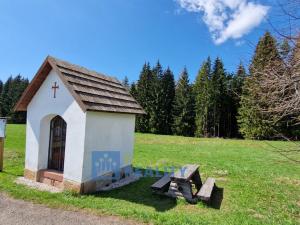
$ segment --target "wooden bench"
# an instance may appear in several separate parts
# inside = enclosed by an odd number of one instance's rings
[[[164,192],[168,191],[170,184],[171,180],[169,175],[166,175],[164,176],[152,185],[151,188],[153,191],[160,192],[164,193]]]
[[[200,200],[205,201],[210,201],[213,189],[215,185],[215,179],[209,177],[206,181],[202,186],[200,190],[197,194],[197,196]]]
[[[215,185],[215,178],[208,178],[202,186],[202,183],[199,171],[199,165],[189,164],[183,167],[170,176],[166,175],[153,184],[151,188],[154,192],[158,194],[162,194],[174,198],[185,198],[189,202],[195,204],[200,200],[209,202]]]
[[[199,165],[191,164],[189,164],[182,167],[182,168],[177,171],[170,177],[171,181],[169,190],[167,194],[168,196],[176,198],[177,197],[181,197],[185,198],[188,202],[192,203],[196,203],[198,199],[195,195],[199,190],[201,188],[202,184],[199,172]],[[196,193],[193,193],[193,189],[192,184],[194,184],[197,190]]]
[[[189,164],[188,164],[184,166],[183,165],[182,170],[180,170],[176,171],[171,177],[171,180],[174,181],[178,181],[180,182],[190,180],[193,175],[198,171],[199,167],[199,165]]]

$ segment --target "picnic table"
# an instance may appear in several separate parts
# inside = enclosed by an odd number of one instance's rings
[[[189,164],[184,166],[173,174],[170,175],[168,174],[164,176],[152,185],[151,187],[154,192],[159,194],[163,194],[170,197],[177,198],[184,198],[191,203],[195,203],[199,200],[206,201],[204,202],[209,202],[211,198],[212,192],[215,185],[215,178],[208,178],[203,185],[202,182],[199,171],[199,165],[193,164]]]

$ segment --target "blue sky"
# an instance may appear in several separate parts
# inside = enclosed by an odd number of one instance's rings
[[[203,14],[207,8],[203,9],[201,5],[202,0],[91,0],[81,1],[61,0],[0,0],[0,79],[5,81],[10,74],[15,75],[21,73],[24,77],[32,78],[47,55],[51,55],[115,77],[122,80],[126,74],[131,82],[137,80],[143,63],[148,60],[153,66],[158,59],[164,67],[170,66],[177,79],[183,67],[187,66],[192,82],[203,60],[210,56],[214,58],[218,56],[222,58],[228,71],[235,71],[240,61],[248,64],[254,50],[254,46],[260,37],[269,26],[264,20],[260,21],[258,25],[236,39],[237,33],[227,35],[219,44],[213,36],[218,35],[225,30],[212,29],[211,21],[203,19]],[[255,1],[255,4],[270,5],[267,1]],[[250,2],[246,0],[224,0],[230,2]],[[194,2],[201,8],[191,8],[196,5],[185,6]],[[272,15],[272,6],[268,11],[268,16]],[[230,14],[235,12],[225,11]]]

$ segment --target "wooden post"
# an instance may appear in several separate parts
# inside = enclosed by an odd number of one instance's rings
[[[4,147],[4,138],[0,138],[0,172],[4,171],[3,170],[3,161]]]

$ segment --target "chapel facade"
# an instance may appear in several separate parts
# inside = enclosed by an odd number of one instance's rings
[[[144,110],[129,93],[127,89],[116,79],[58,59],[48,56],[42,65],[15,107],[15,111],[27,111],[25,168],[24,173],[25,178],[81,193],[91,193],[112,182],[111,177],[118,173],[123,177],[130,172],[132,163],[134,142],[135,120],[136,115],[145,114]]]

